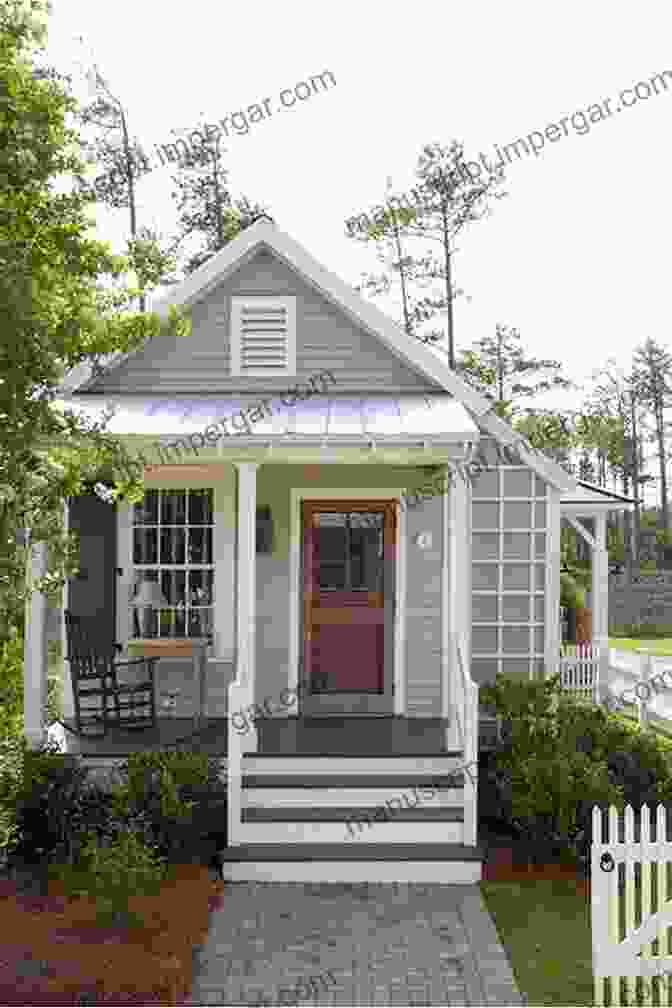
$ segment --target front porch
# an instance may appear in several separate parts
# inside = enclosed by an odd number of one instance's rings
[[[397,756],[428,755],[448,752],[446,739],[449,720],[438,718],[373,717],[295,717],[258,719],[258,756]],[[194,748],[209,755],[226,758],[228,750],[228,719],[224,717],[204,718],[203,728],[195,729],[192,718],[158,717],[156,727],[139,730],[125,730],[112,726],[106,736],[98,738],[77,735],[74,719],[63,719],[67,752],[83,759],[118,759],[139,751],[160,751],[177,747]]]

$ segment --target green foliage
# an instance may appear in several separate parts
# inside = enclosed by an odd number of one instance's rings
[[[12,738],[3,738],[0,750],[0,848],[9,856],[16,856],[29,861],[47,858],[63,844],[66,835],[69,810],[87,775],[87,770],[72,764],[72,759],[59,752],[57,743],[49,741],[35,751],[29,747],[24,735]]]
[[[544,681],[514,681],[498,676],[495,685],[481,688],[481,701],[492,705],[504,721],[503,742],[487,775],[498,791],[504,818],[527,840],[536,857],[547,851],[569,849],[586,857],[590,841],[592,805],[623,807],[627,802],[637,809],[643,804],[666,803],[672,801],[672,743],[642,731],[606,709],[577,699],[559,687],[559,675]]]
[[[121,822],[135,815],[142,815],[148,824],[149,834],[160,851],[171,859],[179,858],[180,852],[195,839],[193,813],[196,802],[186,796],[194,794],[216,794],[219,784],[218,760],[201,752],[148,751],[131,754],[118,770],[123,782],[115,787],[113,794],[113,813]]]
[[[661,545],[672,545],[672,530],[668,529],[659,529],[656,534],[655,538],[657,543]]]
[[[589,807],[598,802],[620,803],[621,792],[610,780],[606,761],[594,758],[589,745],[581,744],[578,718],[568,717],[566,702],[559,688],[559,676],[540,681],[517,681],[498,676],[495,684],[481,688],[481,702],[493,705],[498,715],[504,718],[504,742],[496,755],[494,767],[490,773],[501,795],[502,807],[507,810],[507,819],[526,841],[533,857],[542,859],[550,853],[558,853],[572,847],[585,827],[585,816]]]
[[[586,599],[586,594],[584,589],[572,575],[567,573],[560,573],[560,605],[564,607],[573,608],[581,608],[585,607]]]
[[[132,305],[144,290],[117,283],[132,265],[127,258],[112,254],[109,244],[90,238],[89,194],[63,191],[62,178],[76,177],[86,170],[78,155],[80,136],[65,121],[77,109],[67,81],[52,70],[38,65],[38,48],[45,38],[44,24],[49,8],[43,0],[0,4],[0,79],[3,89],[0,122],[0,304],[2,308],[2,337],[0,350],[0,640],[9,639],[11,627],[24,632],[26,549],[15,546],[15,529],[32,527],[34,541],[50,544],[49,573],[36,587],[46,591],[51,601],[57,601],[65,579],[76,571],[76,537],[63,535],[62,506],[65,497],[77,494],[106,467],[125,489],[120,440],[104,432],[106,424],[80,421],[71,410],[56,406],[57,391],[67,369],[86,362],[95,368],[109,353],[131,351],[175,328],[175,313],[165,322],[159,315],[132,311]],[[151,276],[153,268],[146,254],[139,267]]]
[[[111,843],[101,843],[94,835],[88,836],[83,848],[82,859],[78,868],[62,871],[61,876],[68,894],[95,897],[98,909],[97,917],[100,925],[123,924],[129,926],[143,926],[144,920],[139,916],[130,912],[128,906],[128,898],[132,895],[158,895],[161,883],[167,874],[165,859],[161,858],[144,839],[138,828],[121,830]]]
[[[611,629],[609,635],[616,638],[621,637],[631,639],[648,639],[652,640],[657,639],[663,639],[672,637],[672,627],[668,625],[663,625],[642,623],[640,624],[629,624],[620,626],[616,626]]]

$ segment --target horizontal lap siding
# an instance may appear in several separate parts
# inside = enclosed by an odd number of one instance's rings
[[[192,308],[192,334],[184,337],[163,336],[152,341],[147,348],[121,366],[96,386],[102,391],[136,393],[194,393],[221,392],[230,393],[283,392],[297,382],[307,382],[308,378],[328,368],[333,371],[337,384],[330,384],[328,389],[358,392],[439,391],[439,386],[401,362],[372,335],[361,329],[305,283],[288,267],[270,255],[259,253]],[[229,318],[230,295],[296,295],[297,342],[297,374],[295,378],[234,377],[230,374]]]
[[[406,582],[406,696],[408,715],[441,717],[441,568],[442,546],[442,497],[436,496],[419,504],[417,508],[409,507],[406,512],[407,543]],[[431,549],[421,550],[414,542],[416,535],[424,530],[432,533]]]

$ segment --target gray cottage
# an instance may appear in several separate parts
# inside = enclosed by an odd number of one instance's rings
[[[69,407],[96,416],[105,405],[115,410],[109,426],[127,445],[129,469],[143,472],[147,494],[141,504],[108,503],[93,494],[68,501],[68,525],[81,534],[81,571],[67,586],[61,630],[68,658],[76,657],[75,627],[83,628],[100,651],[123,650],[111,663],[144,656],[146,661],[118,668],[117,680],[149,684],[144,710],[133,693],[130,714],[109,695],[91,694],[94,712],[87,715],[80,660],[67,662],[63,747],[92,768],[109,767],[132,750],[170,746],[181,736],[218,757],[228,788],[228,844],[222,855],[225,878],[266,880],[475,882],[481,878],[481,853],[476,843],[479,726],[479,687],[497,676],[543,677],[559,670],[560,516],[573,523],[593,548],[593,635],[603,648],[607,637],[606,511],[630,504],[575,480],[549,458],[531,449],[434,350],[406,336],[399,326],[328,270],[268,218],[261,218],[176,288],[158,308],[165,315],[172,303],[191,311],[191,334],[157,337],[133,354],[112,357],[98,374],[82,366],[68,375],[62,391]],[[26,666],[26,733],[34,741],[44,737],[40,704],[46,678],[43,609],[34,597]],[[592,534],[579,519],[593,519]]]

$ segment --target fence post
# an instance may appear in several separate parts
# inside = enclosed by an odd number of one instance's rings
[[[637,685],[647,686],[647,695],[646,699],[642,699],[637,692],[637,687],[635,687],[635,693],[637,700],[639,715],[639,723],[642,728],[648,728],[650,724],[649,712],[648,705],[651,694],[650,680],[653,678],[653,655],[643,649],[635,649],[640,656],[640,681]]]

